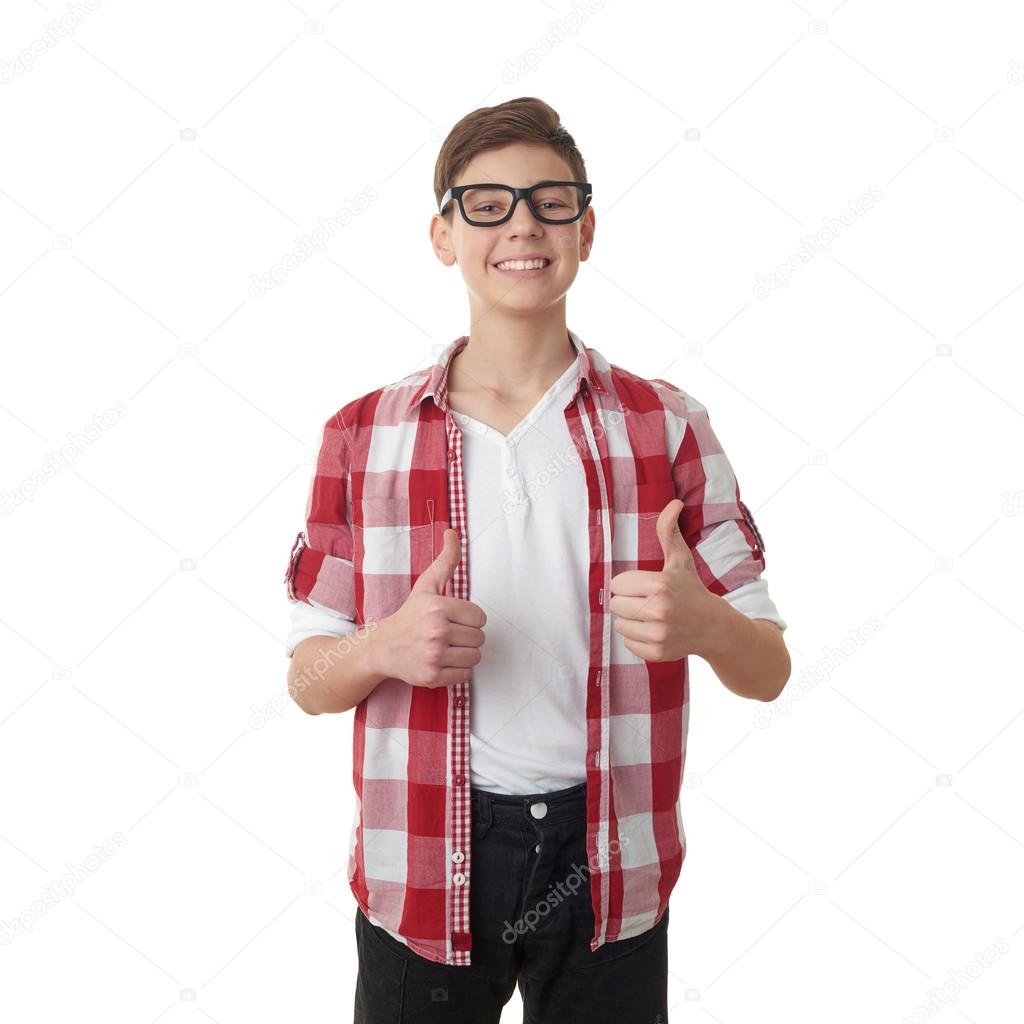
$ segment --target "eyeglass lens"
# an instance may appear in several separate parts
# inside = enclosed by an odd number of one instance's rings
[[[584,198],[582,189],[574,185],[550,185],[536,189],[532,195],[534,207],[541,216],[550,220],[569,221],[577,216]],[[467,189],[462,196],[463,205],[467,218],[478,223],[489,223],[501,220],[508,212],[514,197],[510,189],[492,187]]]

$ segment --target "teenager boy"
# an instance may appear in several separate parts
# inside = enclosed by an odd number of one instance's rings
[[[296,703],[310,714],[354,710],[353,779],[357,797],[348,861],[348,881],[358,904],[356,1022],[496,1021],[518,983],[530,1024],[666,1024],[668,903],[687,848],[679,806],[689,711],[688,655],[704,657],[727,688],[747,698],[772,700],[791,672],[781,618],[766,589],[764,543],[702,404],[674,385],[614,366],[566,326],[566,294],[593,245],[595,220],[584,162],[552,107],[526,97],[473,111],[452,129],[437,158],[431,243],[444,266],[458,265],[469,294],[470,332],[447,345],[433,365],[348,402],[325,423],[303,531],[296,538],[286,576],[293,611],[288,682]]]

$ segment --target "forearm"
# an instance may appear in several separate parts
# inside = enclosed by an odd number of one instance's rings
[[[733,692],[744,697],[765,701],[774,700],[784,688],[791,671],[791,660],[777,626],[769,620],[751,618],[735,609],[728,601],[715,595],[716,625],[706,648],[698,652],[711,666],[722,683]]]
[[[382,639],[378,621],[342,637],[324,636],[309,637],[295,647],[287,675],[288,692],[303,711],[311,714],[344,712],[359,704],[387,675],[377,668],[374,652]]]

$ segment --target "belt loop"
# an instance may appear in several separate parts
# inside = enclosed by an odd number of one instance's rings
[[[489,795],[473,788],[473,807],[474,811],[473,830],[473,835],[476,840],[482,840],[493,823],[492,803]]]

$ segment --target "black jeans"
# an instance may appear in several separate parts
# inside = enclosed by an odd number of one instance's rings
[[[356,934],[359,963],[355,997],[355,1024],[433,1024],[439,1022],[494,1024],[518,983],[524,1004],[523,1024],[667,1024],[667,942],[668,908],[657,926],[636,937],[606,943],[593,953],[589,948],[594,929],[586,845],[586,782],[550,793],[516,797],[472,788],[472,837],[470,923],[473,940],[470,966],[450,966],[425,959],[375,925],[357,907]]]

